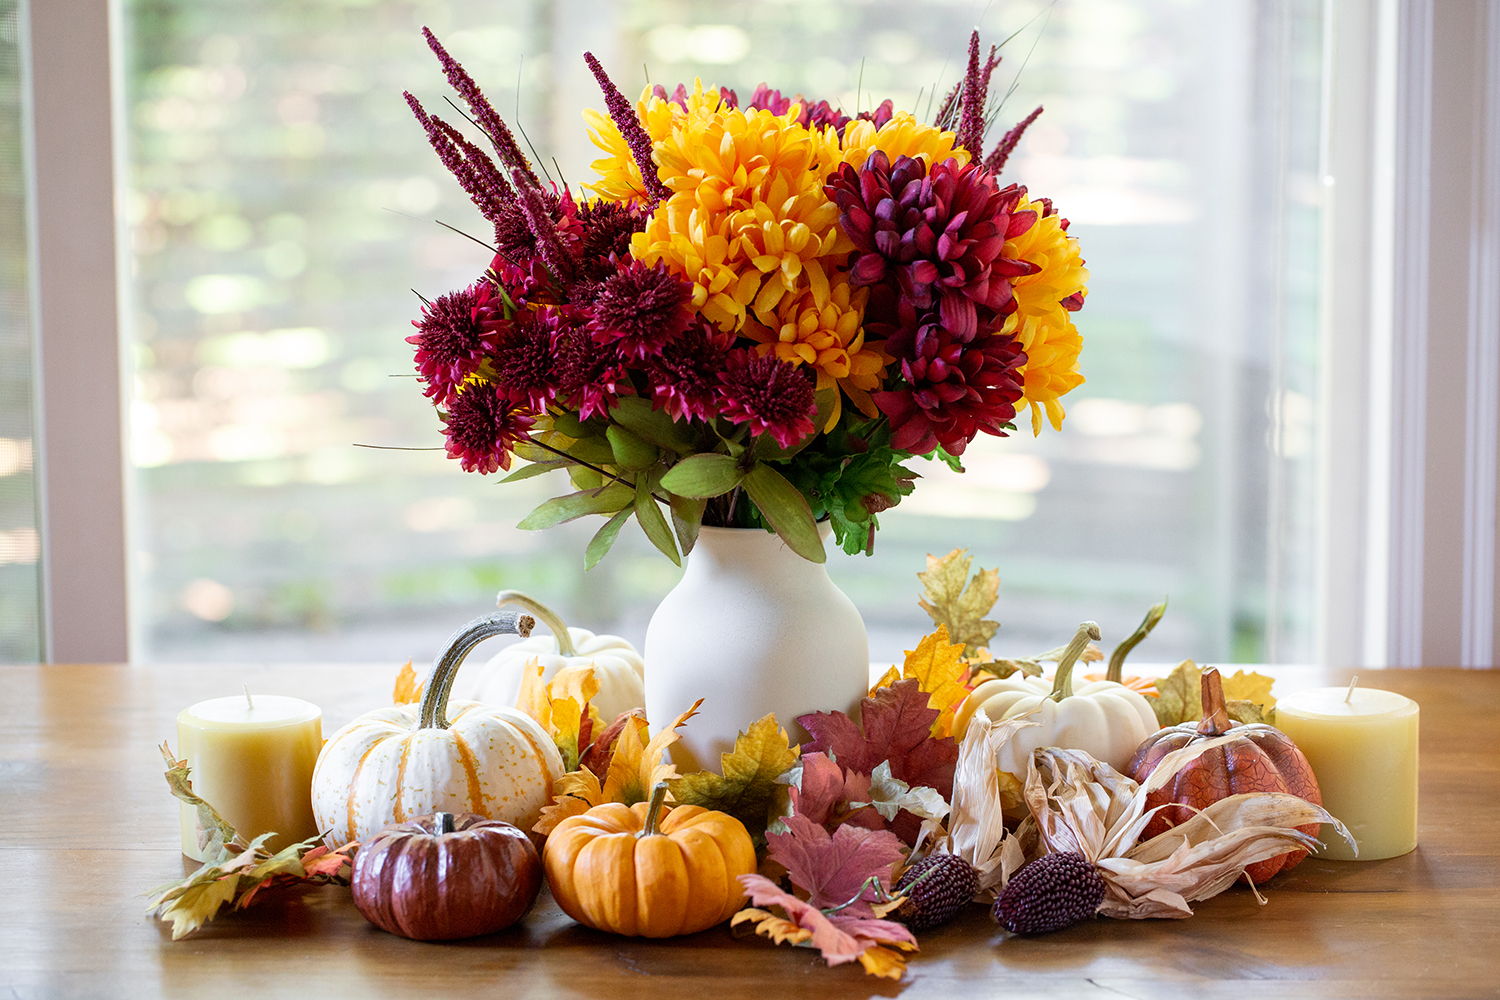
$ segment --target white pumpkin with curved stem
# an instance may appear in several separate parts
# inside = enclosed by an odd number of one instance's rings
[[[1038,677],[1015,676],[982,682],[969,694],[955,716],[954,732],[965,732],[970,719],[980,708],[994,722],[1025,715],[1038,724],[1022,728],[998,750],[996,766],[1020,783],[1024,782],[1033,750],[1047,746],[1082,750],[1123,773],[1141,742],[1160,728],[1152,707],[1141,694],[1113,681],[1074,682],[1073,667],[1090,639],[1099,640],[1098,626],[1091,622],[1082,623],[1060,660],[1052,683]]]
[[[552,796],[554,783],[565,771],[555,743],[531,717],[515,709],[449,699],[454,677],[466,654],[481,641],[497,634],[529,634],[531,618],[507,611],[478,618],[455,633],[436,662],[419,704],[397,705],[363,714],[338,731],[325,745],[314,768],[312,787],[313,814],[329,845],[366,840],[388,824],[438,812],[469,813],[507,822],[529,831]]]
[[[548,627],[552,635],[534,636],[504,648],[479,670],[464,674],[455,688],[459,696],[488,704],[516,706],[525,666],[534,658],[542,664],[542,682],[549,682],[561,674],[592,669],[601,687],[591,703],[607,725],[624,712],[645,708],[644,678],[645,665],[640,653],[624,638],[566,626],[559,615],[527,595],[516,591],[501,591],[497,597],[497,606],[512,604],[523,608]]]

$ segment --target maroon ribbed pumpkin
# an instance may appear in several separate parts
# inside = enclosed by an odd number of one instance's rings
[[[447,940],[488,934],[511,926],[533,906],[544,878],[540,856],[528,836],[515,825],[470,814],[440,813],[386,826],[359,849],[354,862],[351,884],[354,902],[364,917],[385,931],[416,940]]]
[[[1126,770],[1138,782],[1144,783],[1165,755],[1199,741],[1214,739],[1232,731],[1241,738],[1207,752],[1177,773],[1168,784],[1147,796],[1147,808],[1165,804],[1140,835],[1144,842],[1194,815],[1186,806],[1201,809],[1232,795],[1254,792],[1286,792],[1321,806],[1322,802],[1317,780],[1304,755],[1284,733],[1270,725],[1235,723],[1227,716],[1219,671],[1210,667],[1201,677],[1202,720],[1163,729],[1144,740]],[[1246,866],[1246,875],[1257,884],[1299,863],[1308,852],[1296,850]],[[1315,837],[1320,827],[1315,822],[1298,828]]]

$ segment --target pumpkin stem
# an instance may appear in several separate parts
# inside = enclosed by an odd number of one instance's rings
[[[449,723],[445,714],[448,701],[458,668],[473,648],[486,639],[503,634],[516,634],[527,637],[535,623],[533,617],[512,612],[496,612],[474,619],[456,631],[444,646],[427,680],[418,714],[419,728],[448,729]]]
[[[1228,732],[1232,725],[1226,709],[1220,674],[1217,668],[1211,667],[1203,671],[1201,678],[1201,693],[1203,717],[1196,730],[1202,736],[1216,737]]]
[[[439,812],[434,815],[434,833],[440,835],[453,833],[455,829],[455,818],[454,814],[446,812]]]
[[[638,839],[659,834],[658,826],[668,788],[667,782],[661,780],[653,788],[644,822],[641,831],[636,835]]]
[[[1111,655],[1106,675],[1107,680],[1117,683],[1123,683],[1123,664],[1129,653],[1142,641],[1147,637],[1164,615],[1167,608],[1167,598],[1151,607],[1141,623],[1132,634],[1115,647]]]
[[[524,608],[544,624],[555,636],[560,654],[566,657],[572,657],[577,655],[568,627],[557,613],[523,592],[511,590],[501,590],[497,596],[497,608],[510,604]]]
[[[1080,624],[1073,638],[1064,650],[1057,666],[1053,690],[1049,696],[1055,701],[1061,701],[1071,693],[1071,675],[1076,662],[1086,649],[1090,640],[1097,641],[1102,637],[1097,624],[1091,621],[1087,621]]]

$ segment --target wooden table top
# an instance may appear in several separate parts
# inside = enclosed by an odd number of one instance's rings
[[[1420,848],[1405,857],[1377,862],[1308,861],[1266,885],[1267,906],[1241,887],[1197,905],[1195,917],[1180,921],[1096,921],[1035,939],[1014,938],[995,927],[978,907],[955,924],[920,936],[921,949],[901,983],[866,977],[857,964],[828,969],[816,952],[735,936],[726,928],[659,942],[619,938],[579,927],[559,911],[546,894],[519,926],[489,937],[451,944],[416,944],[379,931],[359,917],[344,887],[296,890],[219,920],[191,939],[173,943],[166,926],[145,916],[143,892],[190,869],[180,854],[176,804],[167,791],[156,745],[175,736],[175,714],[192,702],[241,689],[300,695],[325,707],[325,733],[388,698],[394,668],[348,665],[155,667],[95,666],[0,667],[0,998],[61,997],[300,998],[441,996],[677,998],[710,996],[931,997],[975,996],[1284,997],[1500,997],[1500,758],[1495,729],[1500,710],[1500,671],[1361,671],[1361,684],[1403,692],[1422,704]],[[1349,671],[1292,673],[1278,680],[1278,694],[1314,684],[1347,682]]]

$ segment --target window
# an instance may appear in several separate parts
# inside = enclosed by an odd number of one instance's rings
[[[153,661],[427,658],[453,625],[485,607],[500,586],[531,590],[585,624],[641,640],[651,611],[678,573],[636,533],[588,575],[581,571],[589,524],[532,535],[513,527],[550,484],[465,476],[438,451],[361,450],[352,444],[418,448],[439,444],[437,421],[412,382],[407,334],[418,300],[471,281],[489,254],[432,219],[483,236],[484,226],[429,151],[399,97],[408,88],[431,105],[446,91],[418,30],[429,23],[502,110],[515,109],[541,160],[572,183],[589,179],[592,154],[577,111],[603,104],[578,54],[592,48],[629,95],[646,82],[706,81],[748,91],[761,81],[852,105],[881,97],[924,110],[956,80],[974,10],[962,3],[622,3],[581,25],[550,3],[211,3],[135,0],[128,4],[129,203],[133,252],[131,444],[139,482],[135,611]],[[1144,658],[1287,662],[1312,660],[1315,595],[1323,10],[1320,2],[1062,0],[985,9],[984,41],[1009,37],[997,81],[1014,89],[992,136],[1040,103],[1047,107],[1006,172],[1069,216],[1093,275],[1081,325],[1087,383],[1070,395],[1064,432],[975,441],[962,477],[915,462],[929,482],[883,519],[874,558],[833,556],[829,570],[867,616],[873,658],[897,658],[926,622],[914,599],[924,555],[963,546],[1002,575],[997,651],[1030,654],[1063,641],[1081,618],[1096,618],[1116,641],[1165,593],[1173,605]]]

